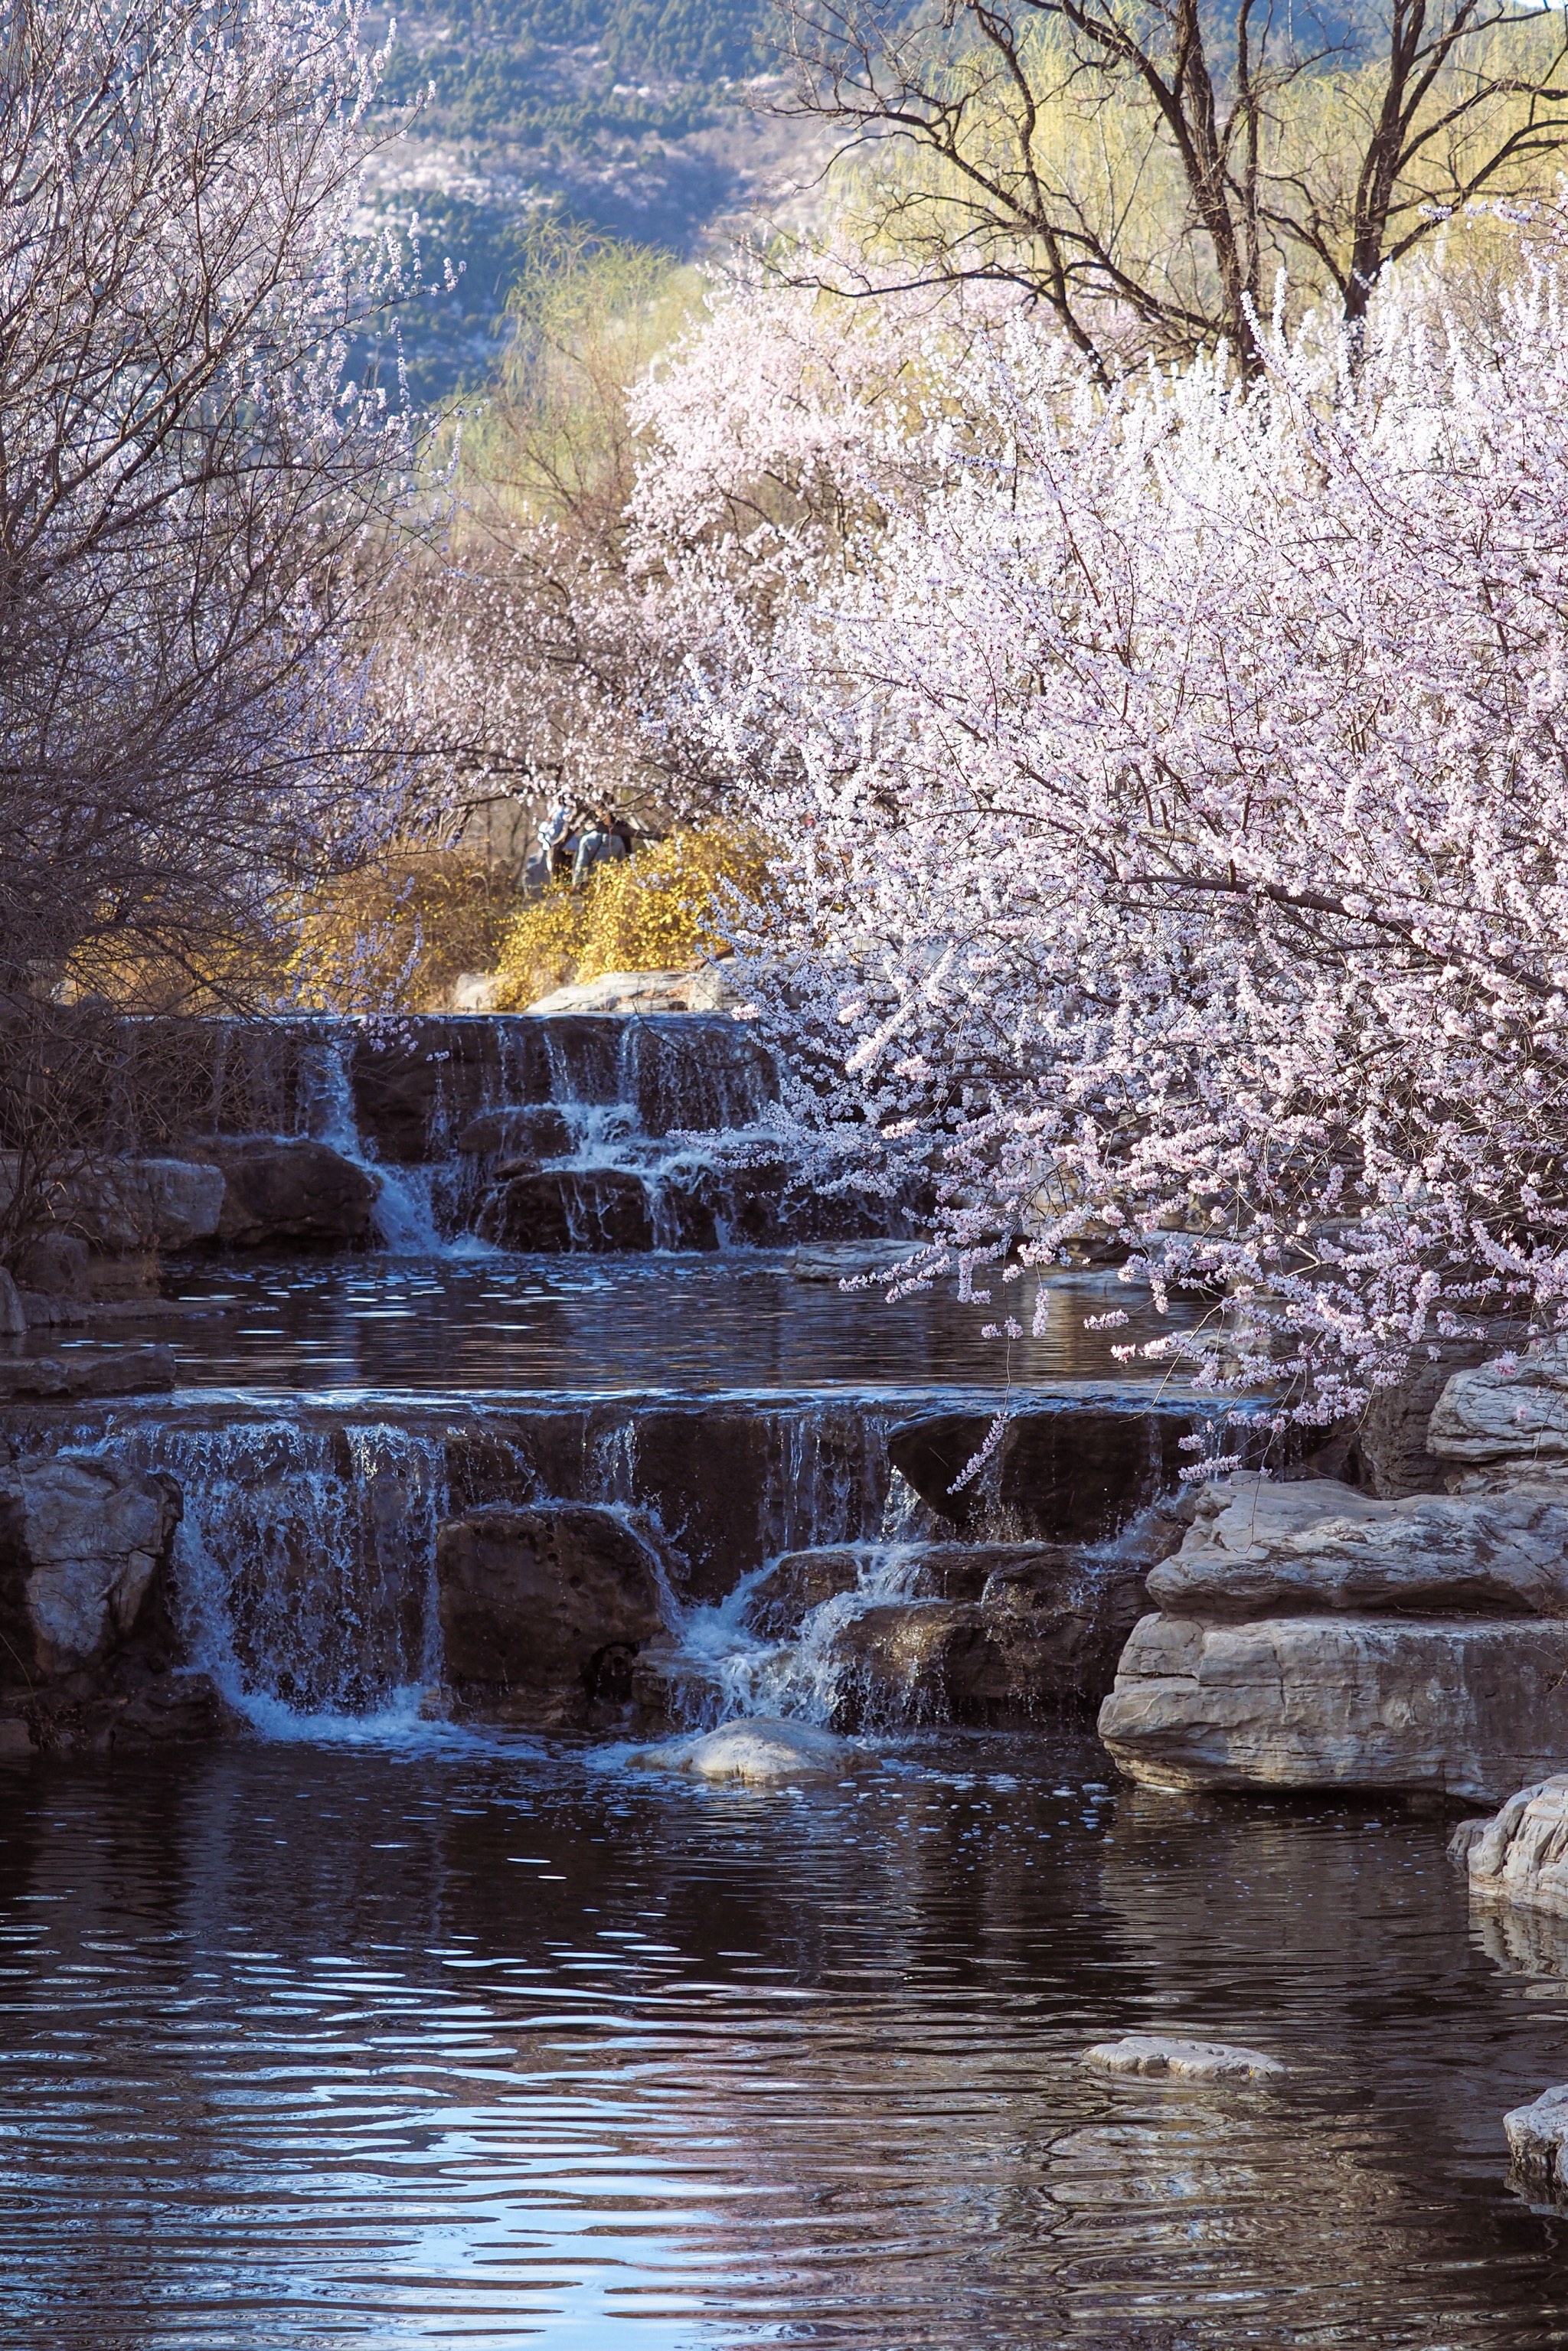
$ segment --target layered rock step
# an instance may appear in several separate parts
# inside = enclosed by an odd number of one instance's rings
[[[1181,1550],[1149,1573],[1148,1594],[1156,1610],[1135,1626],[1100,1716],[1100,1733],[1121,1768],[1135,1780],[1173,1788],[1372,1788],[1430,1792],[1470,1801],[1491,1801],[1568,1761],[1568,1486],[1534,1475],[1509,1477],[1489,1491],[1378,1500],[1326,1479],[1280,1484],[1243,1472],[1203,1493]],[[1479,1373],[1450,1380],[1428,1441],[1439,1454]]]
[[[810,1644],[816,1678],[829,1693],[831,1725],[841,1732],[946,1722],[992,1728],[1092,1707],[1109,1687],[1118,1651],[1145,1604],[1145,1567],[1180,1536],[1180,1528],[1155,1519],[1135,1543],[1095,1551],[1061,1543],[951,1541],[827,1547],[783,1554],[749,1589],[742,1621],[760,1640]]]

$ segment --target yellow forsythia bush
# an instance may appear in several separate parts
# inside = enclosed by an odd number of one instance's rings
[[[371,1010],[423,1011],[440,1008],[459,973],[492,970],[519,903],[517,891],[502,871],[469,851],[409,851],[324,886],[306,905],[298,925],[288,976],[302,1005],[343,1013]]]
[[[514,916],[503,937],[497,967],[502,978],[496,1000],[499,1009],[517,1010],[560,986],[612,972],[687,968],[720,946],[716,893],[727,883],[749,894],[760,891],[766,872],[766,852],[755,839],[732,827],[716,825],[675,832],[625,860],[598,865],[580,893],[559,882]]]

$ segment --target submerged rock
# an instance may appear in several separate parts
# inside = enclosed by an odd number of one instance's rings
[[[108,1457],[65,1454],[19,1462],[0,1472],[0,1633],[6,1667],[19,1668],[26,1679],[56,1677],[100,1664],[130,1637],[183,1512],[179,1489],[166,1477],[138,1472]]]
[[[222,1171],[225,1188],[215,1235],[220,1244],[245,1249],[287,1245],[359,1247],[370,1239],[377,1183],[366,1171],[327,1144],[311,1140],[251,1137],[219,1140],[211,1148]]]
[[[1220,2080],[1270,2081],[1285,2078],[1288,2069],[1278,2060],[1243,2046],[1172,2036],[1131,2033],[1113,2042],[1095,2044],[1083,2053],[1082,2062],[1113,2073],[1196,2081]]]
[[[833,1734],[804,1722],[783,1719],[760,1718],[727,1723],[714,1730],[671,1741],[632,1756],[631,1763],[644,1768],[682,1771],[707,1779],[732,1780],[757,1786],[813,1776],[839,1776],[856,1758],[856,1750]]]
[[[49,1399],[61,1401],[170,1392],[176,1383],[176,1362],[172,1349],[162,1343],[130,1343],[75,1348],[68,1353],[41,1354],[26,1358],[0,1358],[0,1403]]]
[[[1557,2204],[1568,2201],[1568,2087],[1567,2084],[1546,2089],[1533,2102],[1507,2113],[1503,2119],[1515,2179],[1531,2196]]]
[[[1464,1823],[1450,1843],[1450,1853],[1459,1848],[1472,1894],[1485,1900],[1501,1901],[1568,1917],[1568,1773],[1553,1775],[1512,1795],[1490,1821]]]
[[[1470,1801],[1499,1801],[1506,1792],[1568,1762],[1568,1624],[1525,1617],[1452,1622],[1387,1616],[1298,1615],[1236,1625],[1151,1614],[1136,1625],[1099,1719],[1100,1735],[1121,1769],[1136,1781],[1168,1788],[1333,1787],[1430,1792]]]
[[[625,1705],[632,1696],[632,1669],[638,1649],[664,1631],[658,1563],[646,1543],[612,1510],[584,1504],[477,1509],[438,1528],[435,1562],[446,1680],[462,1711],[486,1719],[538,1728],[591,1727]]]

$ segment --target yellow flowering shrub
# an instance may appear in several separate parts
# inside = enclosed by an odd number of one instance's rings
[[[766,872],[766,852],[755,839],[732,827],[718,824],[675,832],[627,859],[599,864],[579,893],[560,882],[517,913],[505,932],[497,966],[501,977],[497,1007],[515,1011],[571,981],[588,981],[608,972],[688,968],[721,946],[717,896],[727,884],[749,894],[760,891]]]

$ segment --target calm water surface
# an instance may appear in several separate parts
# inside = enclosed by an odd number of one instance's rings
[[[1113,1378],[1161,1376],[1151,1365],[1119,1366],[1111,1349],[1160,1331],[1145,1293],[1104,1274],[1053,1277],[1045,1332],[1010,1345],[981,1336],[990,1313],[944,1290],[887,1304],[878,1290],[843,1293],[833,1281],[799,1280],[785,1255],[749,1252],[733,1257],[520,1257],[330,1259],[205,1267],[172,1279],[172,1290],[212,1311],[187,1321],[114,1324],[108,1338],[155,1337],[175,1347],[183,1382],[277,1390],[481,1390],[503,1393],[841,1389],[1040,1384],[1066,1377]],[[1131,1309],[1134,1323],[1110,1332],[1085,1330],[1085,1318]],[[43,1332],[37,1345],[57,1347],[61,1334]]]
[[[560,1754],[432,1732],[425,1747],[293,1743],[11,1773],[0,1801],[0,2341],[32,2351],[355,2351],[421,2344],[668,2351],[781,2344],[918,2351],[1211,2351],[1289,2344],[1498,2351],[1568,2343],[1568,2234],[1504,2187],[1503,2109],[1568,2074],[1568,1935],[1511,1947],[1471,1923],[1437,1823],[1365,1810],[1202,1806],[1115,1791],[1093,1743],[953,1739],[862,1757],[841,1786],[747,1794],[655,1781],[601,1753]],[[1076,2063],[1088,2041],[1127,2028],[1198,2031],[1262,2045],[1294,2069],[1283,2090],[1186,2089],[1097,2078]]]

